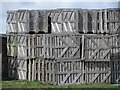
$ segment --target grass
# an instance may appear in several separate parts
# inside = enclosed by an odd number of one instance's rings
[[[113,86],[110,84],[103,83],[99,84],[80,84],[74,85],[76,84],[72,85],[64,85],[60,86],[56,85],[50,85],[43,83],[39,81],[33,81],[19,80],[14,80],[10,81],[2,81],[2,88],[119,88],[120,90],[120,86]]]

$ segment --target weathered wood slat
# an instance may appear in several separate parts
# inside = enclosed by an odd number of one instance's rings
[[[64,54],[69,48],[67,47],[62,51],[61,55],[58,56],[58,58],[62,57]]]
[[[106,79],[110,76],[111,72],[107,73],[107,74],[103,79],[101,82],[105,82]]]
[[[96,74],[94,78],[91,79],[93,80],[89,81],[92,83],[97,79],[100,74]]]

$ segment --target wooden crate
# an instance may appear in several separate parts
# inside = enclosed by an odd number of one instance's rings
[[[86,57],[85,55],[86,60],[90,60],[95,59],[96,61],[99,60],[97,61],[102,60],[108,60],[108,62],[111,58],[112,54],[113,52],[113,54],[118,52],[119,50],[119,45],[120,47],[119,42],[120,38],[119,34],[111,35],[103,35],[97,34],[93,35],[94,34],[90,35],[86,35],[85,38],[85,53]]]
[[[8,30],[7,28],[7,33],[12,32],[17,32],[17,28],[16,30],[17,26],[16,22],[17,24],[16,19],[16,11],[11,11],[7,12],[8,17],[7,15],[7,18],[6,23],[7,21],[7,26]]]
[[[61,34],[37,34],[37,50],[36,48],[37,57],[42,56],[44,56],[44,58],[55,58],[59,59],[74,58],[81,58],[82,54],[82,49],[81,51],[82,45],[81,46],[82,40],[82,35],[70,33],[63,34],[63,33]]]
[[[86,60],[97,60],[95,61],[99,60],[97,61],[101,60],[100,61],[104,60],[108,60],[109,62],[110,58],[110,52],[112,45],[113,44],[112,39],[110,35],[101,35],[95,34],[97,35],[86,35],[85,40],[86,38],[85,43],[85,50],[86,48],[85,53],[86,57],[85,55]]]
[[[113,46],[111,52],[111,67],[112,65],[111,70],[112,73],[111,78],[111,83],[120,83],[120,36],[118,35],[114,38],[112,37],[113,42]]]
[[[93,9],[90,10],[84,9],[80,10],[79,11],[79,17],[81,22],[78,23],[80,23],[79,25],[80,29],[79,29],[80,31],[78,32],[91,33],[95,33],[93,34],[99,33],[97,34],[102,33],[117,34],[119,31],[119,25],[120,27],[119,19],[120,9],[95,9],[97,10]]]
[[[101,33],[105,33],[104,32],[112,34],[117,34],[119,30],[120,23],[119,22],[120,18],[119,20],[120,9],[101,9],[103,10],[98,10],[97,13],[97,18],[98,16],[97,20],[98,20],[97,24],[99,29],[97,30],[100,30]]]
[[[36,10],[17,10],[15,11],[8,11],[7,13],[8,15],[7,20],[7,24],[8,30],[7,28],[7,33],[32,33],[30,32],[35,33],[44,32],[48,33],[48,23],[49,25],[48,21],[48,17],[44,10],[43,11],[41,10],[42,11]]]
[[[78,20],[79,20],[78,24],[79,22],[78,27],[79,27],[78,32],[81,33],[96,33],[97,29],[96,31],[96,17],[97,19],[96,11],[94,10],[80,9],[78,12]]]
[[[28,70],[27,75],[27,79],[30,80],[37,80],[47,83],[51,84],[55,84],[56,80],[55,82],[55,60],[50,59],[46,59],[42,57],[40,57],[36,59],[28,59],[27,66],[27,72]]]
[[[48,15],[51,19],[51,22],[52,32],[56,33],[65,32],[74,32],[78,31],[78,14],[76,9],[55,9],[51,10],[48,10]]]
[[[8,14],[7,21],[7,26],[8,28],[7,33],[15,33],[22,32],[26,32],[30,29],[28,28],[29,26],[28,21],[29,15],[29,11],[27,10],[19,10],[15,11],[8,11],[7,14]]]
[[[119,51],[119,38],[120,38],[118,34],[116,35],[108,35],[102,36],[104,35],[100,35],[96,34],[98,35],[86,35],[85,40],[85,59],[86,57],[85,62],[85,81],[86,83],[90,83],[97,82],[95,83],[106,82],[113,82],[115,83],[119,78],[119,63],[120,59],[119,54],[120,56]],[[115,65],[116,62],[116,67]]]
[[[78,84],[84,83],[83,79],[84,73],[83,66],[84,68],[84,62],[83,64],[82,60],[78,59],[69,59],[65,60],[58,60],[56,64],[56,80],[57,78],[56,83],[58,85],[73,84],[77,84],[80,83]]]
[[[35,39],[36,41],[35,35],[25,34],[9,34],[7,37],[8,40],[7,41],[8,51],[7,49],[8,53],[8,60],[9,72],[9,76],[10,78],[23,79],[27,79],[27,59],[34,59],[36,54],[35,47],[37,46],[35,46],[36,44]]]
[[[35,31],[37,33],[44,33],[42,32],[46,33],[50,33],[51,32],[51,28],[50,27],[51,23],[49,23],[50,19],[49,21],[49,17],[46,10],[29,10],[29,20],[28,18],[29,22],[29,25],[30,31]]]
[[[119,58],[115,58],[111,60],[112,65],[111,63],[112,67],[111,68],[111,74],[112,72],[111,77],[111,83],[116,83],[114,84],[120,83],[120,55]]]
[[[7,35],[7,46],[8,48],[7,53],[8,51],[8,56],[15,56],[13,57],[17,56],[17,58],[24,59],[22,58],[26,59],[30,57],[33,58],[34,58],[36,54],[35,47],[36,49],[36,35],[34,34],[11,34]]]
[[[16,60],[17,62],[16,58],[11,56],[12,57],[8,57],[8,77],[10,78],[17,79],[18,75],[17,77],[17,70],[16,69],[17,67]]]
[[[100,83],[107,82],[107,83],[111,82],[111,62],[109,61],[86,61],[85,64],[85,68],[84,73],[85,71],[84,79],[86,83]]]
[[[8,58],[8,77],[12,79],[25,80],[28,78],[26,77],[27,75],[27,60],[25,59],[18,59],[15,57],[11,57],[13,56],[9,57]]]

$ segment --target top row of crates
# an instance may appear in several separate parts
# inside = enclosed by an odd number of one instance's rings
[[[10,11],[10,9],[7,13],[7,24],[8,30],[7,28],[7,33],[59,33],[68,32],[79,33],[83,33],[87,34],[88,33],[93,33],[95,34],[100,33],[117,34],[120,32],[120,13],[120,9],[118,8],[110,8],[108,9],[59,9],[41,10],[20,10]]]

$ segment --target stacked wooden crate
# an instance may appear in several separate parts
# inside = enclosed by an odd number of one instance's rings
[[[16,11],[9,11],[8,14],[7,23],[8,27],[7,34],[7,45],[8,49],[7,54],[9,56],[8,60],[10,65],[9,66],[9,76],[13,78],[24,79],[28,78],[27,77],[27,59],[28,61],[35,58],[35,44],[36,46],[35,37],[37,35],[35,35],[31,33],[36,33],[43,32],[42,30],[46,31],[45,29],[37,27],[39,23],[41,26],[41,22],[43,26],[44,22],[43,18],[45,18],[42,14],[37,11],[27,10],[18,10]],[[36,21],[39,20],[41,21]],[[36,24],[37,26],[35,26]]]
[[[120,24],[119,19],[120,9],[103,9],[97,10],[91,9],[93,10],[81,9],[54,9],[52,10],[26,10],[8,11],[8,17],[7,22],[9,27],[7,32],[8,36],[8,42],[7,40],[8,48],[8,53],[10,65],[10,71],[9,75],[19,79],[38,80],[42,81],[47,83],[60,85],[65,84],[87,83],[91,83],[110,82],[115,83],[119,80],[120,72],[119,74],[120,68],[120,57],[119,52],[120,46],[120,36],[119,38],[120,30],[119,28]]]
[[[88,9],[80,10],[79,13],[79,17],[83,24],[83,26],[80,21],[80,25],[79,23],[81,29],[79,29],[80,31],[78,32],[91,33],[96,33],[94,34],[101,33],[116,34],[119,32],[119,18],[120,10],[119,8],[117,9],[98,9],[86,10]],[[81,17],[82,15],[82,19]],[[84,28],[81,28],[82,27]]]
[[[26,49],[25,45],[26,47],[26,41],[25,43],[26,38],[25,35],[21,35],[22,33],[26,33],[27,29],[26,26],[27,28],[27,24],[26,24],[28,16],[28,11],[26,10],[24,11],[19,11],[21,12],[15,11],[10,11],[6,14],[8,14],[7,23],[8,28],[7,31],[7,52],[9,67],[9,77],[12,78],[20,79],[24,79],[27,77],[23,74],[26,74],[23,72],[28,72],[24,69],[26,69],[26,55],[25,53]],[[24,60],[22,59],[23,57],[24,59]],[[24,65],[21,65],[22,64]]]
[[[119,44],[119,36],[118,34],[112,35],[100,35],[96,34],[98,35],[87,35],[86,38],[85,54],[86,55],[85,58],[86,58],[85,62],[86,66],[85,64],[86,69],[85,70],[86,74],[86,78],[90,78],[85,82],[111,82],[112,79],[113,81],[112,75],[116,75],[120,73],[119,72],[120,70],[118,69],[115,70],[115,68],[114,68],[115,72],[117,70],[117,72],[115,73],[111,71],[113,66],[112,64],[115,63],[111,61],[113,61],[113,57],[114,57],[114,61],[116,61],[120,62],[120,60],[116,59],[115,60],[115,56],[112,56],[113,50],[115,54],[116,53],[119,53],[119,50],[120,48],[118,44]],[[119,75],[113,78],[118,78],[113,80],[115,81],[113,82],[117,82],[114,80],[117,80],[119,77]],[[119,68],[119,63],[117,63],[116,66],[117,67]],[[116,58],[119,57],[118,55]]]
[[[120,49],[119,45],[120,41],[119,42],[120,35],[119,37],[120,25],[120,21],[119,17],[120,13],[120,9],[104,9],[100,10],[92,10],[92,21],[90,26],[89,21],[91,20],[87,19],[88,21],[88,25],[85,31],[87,31],[91,30],[89,27],[91,26],[92,27],[92,33],[94,34],[85,35],[85,50],[84,73],[84,79],[86,83],[90,83],[97,82],[95,83],[103,82],[107,82],[116,83],[120,82],[120,72],[119,74],[120,68],[120,62],[119,49]],[[88,10],[88,16],[90,19],[89,15],[90,15]]]

